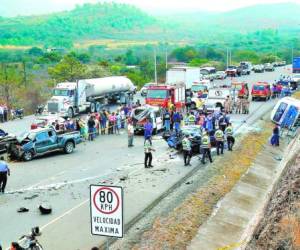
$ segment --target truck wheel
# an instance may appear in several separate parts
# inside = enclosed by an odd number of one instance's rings
[[[31,161],[33,157],[33,155],[31,151],[26,151],[23,155],[23,160],[26,161]]]
[[[90,106],[90,111],[91,113],[95,113],[96,109],[96,107],[95,103],[91,103]]]
[[[74,117],[74,113],[72,108],[69,108],[68,111],[68,116],[69,118],[73,118]]]
[[[101,106],[99,102],[96,102],[95,107],[97,113],[99,113],[101,109]]]
[[[71,154],[74,150],[74,143],[70,141],[66,143],[64,149],[65,153],[67,154]]]

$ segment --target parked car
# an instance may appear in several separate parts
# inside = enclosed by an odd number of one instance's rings
[[[257,99],[262,99],[266,101],[271,98],[271,91],[270,84],[269,84],[266,82],[258,82],[252,86],[251,97],[252,95],[252,101],[256,100]]]
[[[235,77],[239,75],[239,73],[237,67],[238,66],[228,66],[228,67],[225,72],[226,72],[227,76],[231,77]]]
[[[58,135],[53,128],[41,128],[33,130],[29,132],[25,132],[16,138],[18,142],[11,144],[10,151],[11,156],[19,160],[29,161],[38,156],[46,154],[55,151],[63,151],[67,154],[72,153],[77,144],[79,144],[82,140],[79,132],[74,132],[62,134]]]
[[[147,94],[148,87],[155,85],[157,84],[154,83],[147,83],[141,88],[140,93],[141,91],[141,96],[145,97]]]
[[[65,121],[65,119],[56,115],[48,115],[46,116],[40,116],[35,119],[31,125],[31,129],[44,128],[50,125],[51,125],[57,121],[58,121],[59,124],[63,124]]]
[[[216,74],[216,79],[218,79],[222,80],[226,79],[227,75],[225,71],[217,71]]]
[[[265,63],[267,64],[264,64],[264,70],[269,72],[274,71],[275,71],[275,69],[273,65],[274,64],[269,63]]]
[[[256,73],[263,73],[265,69],[264,70],[264,66],[260,64],[261,65],[256,65],[253,67],[253,71]]]

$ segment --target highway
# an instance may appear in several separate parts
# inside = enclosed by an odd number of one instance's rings
[[[10,163],[11,174],[6,188],[7,194],[0,195],[0,242],[4,247],[8,247],[10,242],[15,241],[22,235],[26,233],[34,226],[40,226],[44,232],[39,240],[45,249],[63,249],[67,250],[82,249],[88,249],[100,242],[100,237],[90,236],[89,213],[89,184],[104,183],[118,185],[123,185],[119,178],[125,174],[134,176],[134,173],[143,171],[143,136],[135,136],[134,148],[127,148],[127,136],[126,131],[122,131],[120,135],[111,135],[99,136],[94,142],[85,142],[79,145],[73,154],[69,155],[57,153],[35,159],[30,162],[18,162]],[[156,150],[154,164],[155,168],[164,167],[164,164],[171,164],[178,169],[182,170],[178,178],[189,170],[183,170],[183,163],[177,159],[168,159],[169,150],[165,142],[159,136],[154,139],[154,146]],[[235,127],[243,123],[247,118],[254,119],[272,108],[277,100],[266,101],[251,102],[249,115],[230,115]],[[257,81],[267,81],[272,83],[282,75],[289,75],[291,70],[286,67],[281,67],[272,72],[259,73],[241,77],[233,80],[248,82],[250,86]],[[18,134],[28,129],[35,116],[30,116],[20,120],[13,121],[0,125],[1,128],[8,132]],[[46,216],[41,216],[37,208],[42,202],[52,205],[53,213]],[[154,198],[164,192],[163,188],[156,192],[145,192],[141,190],[140,198],[148,195]],[[133,210],[128,212],[128,220],[140,211],[139,205],[131,204]],[[17,213],[18,207],[27,207],[30,211],[26,213]],[[128,195],[125,191],[125,202]],[[143,199],[135,202],[142,203]]]

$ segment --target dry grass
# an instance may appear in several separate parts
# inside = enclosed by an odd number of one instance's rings
[[[31,48],[33,46],[23,46],[19,45],[21,46],[17,45],[0,45],[0,50],[27,50]]]
[[[235,151],[234,153],[225,155],[222,164],[219,168],[219,173],[211,179],[207,185],[196,192],[188,196],[182,204],[171,212],[167,217],[161,218],[157,218],[152,227],[153,228],[143,234],[140,244],[133,247],[134,250],[143,249],[185,249],[195,235],[198,231],[200,226],[211,214],[216,203],[229,192],[251,165],[257,156],[259,152],[261,152],[265,143],[270,135],[271,127],[268,125],[259,133],[252,133],[244,137],[240,145]]]
[[[292,96],[297,99],[300,99],[300,91],[296,91],[298,92],[295,92]]]

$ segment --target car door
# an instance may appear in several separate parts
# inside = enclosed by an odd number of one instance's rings
[[[49,141],[48,146],[48,150],[54,150],[58,148],[57,136],[55,131],[54,130],[50,130],[48,131]]]
[[[50,141],[49,134],[48,136],[48,131],[42,131],[44,132],[40,132],[36,135],[35,142],[35,149],[36,153],[43,153],[47,152],[49,147]]]

